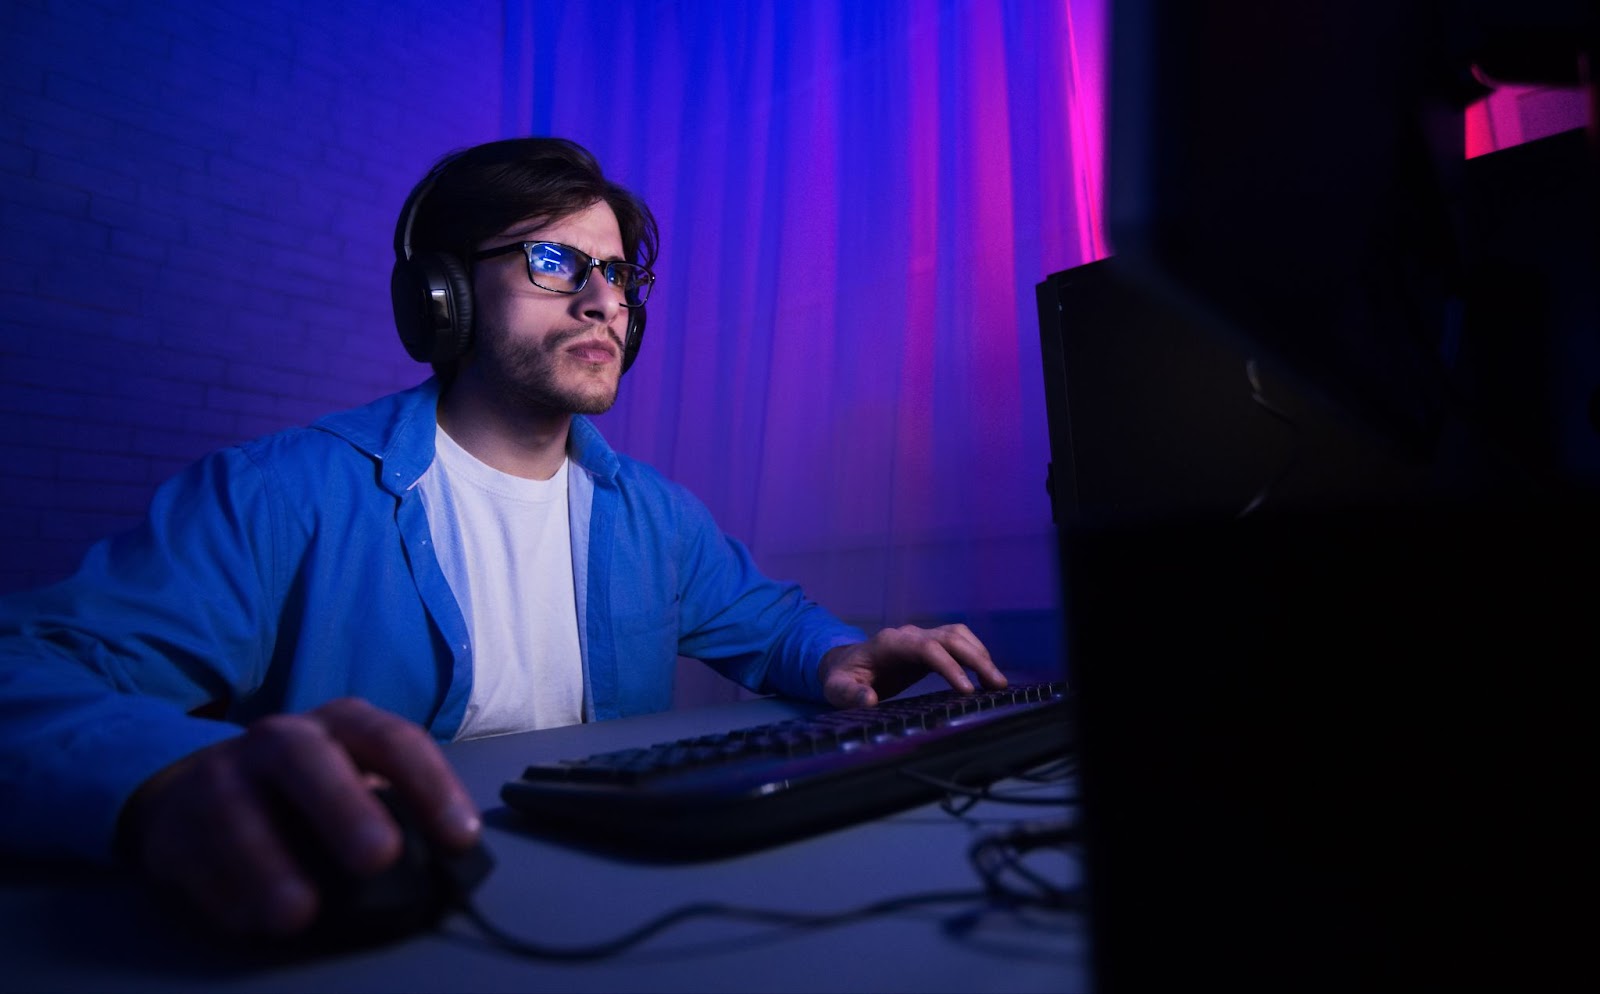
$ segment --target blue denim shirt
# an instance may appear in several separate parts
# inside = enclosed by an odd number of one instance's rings
[[[471,691],[473,659],[467,624],[438,564],[417,482],[433,460],[438,382],[433,380],[364,407],[213,454],[162,486],[142,526],[93,547],[75,576],[50,588],[0,599],[0,847],[13,853],[109,856],[120,807],[143,779],[186,754],[236,734],[249,719],[280,711],[304,711],[341,696],[358,696],[422,724],[443,742],[457,733]],[[798,587],[762,577],[743,545],[721,533],[700,501],[647,466],[613,452],[590,421],[577,416],[571,429],[570,518],[587,721],[668,709],[677,655],[697,657],[749,689],[821,701],[817,664],[828,649],[864,638],[804,597]]]

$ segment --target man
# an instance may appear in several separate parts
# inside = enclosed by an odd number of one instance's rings
[[[412,193],[397,224],[394,305],[403,343],[439,374],[415,389],[208,457],[160,489],[142,528],[97,546],[68,582],[0,602],[0,840],[9,851],[107,858],[115,849],[236,932],[295,933],[313,920],[318,896],[284,840],[285,821],[298,818],[351,871],[375,873],[398,857],[400,834],[368,786],[388,781],[444,846],[470,846],[481,828],[476,810],[437,742],[666,709],[677,655],[697,656],[749,688],[848,706],[871,705],[934,670],[960,690],[1006,682],[979,641],[965,627],[888,629],[867,640],[786,585],[762,577],[741,545],[720,533],[701,503],[645,466],[613,453],[584,415],[608,410],[643,333],[657,229],[646,205],[605,178],[588,152],[560,139],[515,139],[447,156]]]

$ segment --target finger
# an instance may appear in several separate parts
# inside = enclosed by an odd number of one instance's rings
[[[323,706],[313,713],[360,767],[385,777],[435,840],[454,848],[465,848],[477,841],[482,825],[475,803],[436,743],[424,729],[412,722],[358,699],[342,699]]]
[[[248,780],[231,750],[203,756],[165,780],[157,794],[147,797],[140,860],[155,881],[171,885],[208,919],[231,932],[288,934],[308,926],[319,906],[314,886],[280,838],[269,800]]]
[[[393,863],[399,857],[403,841],[398,827],[369,789],[363,771],[315,713],[306,715],[276,715],[259,720],[249,728],[244,756],[250,776],[282,797],[281,816],[310,829],[311,844],[325,846],[345,868],[356,874],[372,874]]]
[[[994,690],[1004,689],[1008,684],[1008,680],[995,663],[987,648],[965,624],[953,624],[940,630],[944,643],[961,665],[977,674],[984,686]]]
[[[911,625],[885,633],[888,648],[903,659],[914,661],[943,677],[953,688],[964,693],[971,693],[975,689],[962,666],[940,639],[937,633]]]

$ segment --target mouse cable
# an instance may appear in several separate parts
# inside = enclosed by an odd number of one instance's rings
[[[983,890],[929,892],[883,900],[840,912],[810,913],[746,907],[715,902],[700,902],[679,907],[614,939],[592,945],[559,947],[535,943],[513,935],[489,920],[473,902],[464,899],[457,908],[487,936],[500,946],[520,956],[538,959],[574,962],[599,960],[616,956],[671,928],[694,919],[720,919],[761,924],[800,930],[830,928],[921,907],[948,904],[993,903],[997,892],[987,887]]]
[[[1065,912],[1083,911],[1082,891],[1051,881],[1022,862],[1027,853],[1046,848],[1066,849],[1078,843],[1078,827],[1068,819],[1021,823],[1005,831],[983,835],[968,848],[968,858],[983,885],[983,890],[935,891],[894,897],[839,912],[811,913],[749,907],[715,902],[699,902],[676,908],[612,940],[585,946],[556,947],[532,942],[512,934],[494,923],[465,894],[460,896],[456,907],[487,937],[510,952],[529,958],[573,962],[600,960],[621,954],[674,927],[695,919],[720,919],[800,930],[831,928],[914,909],[940,905],[976,905],[983,910],[1012,912],[1029,909]]]

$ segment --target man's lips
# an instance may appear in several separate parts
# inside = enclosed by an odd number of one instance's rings
[[[583,361],[598,364],[608,363],[617,358],[618,351],[610,342],[596,339],[590,339],[570,344],[564,348],[565,352]]]

